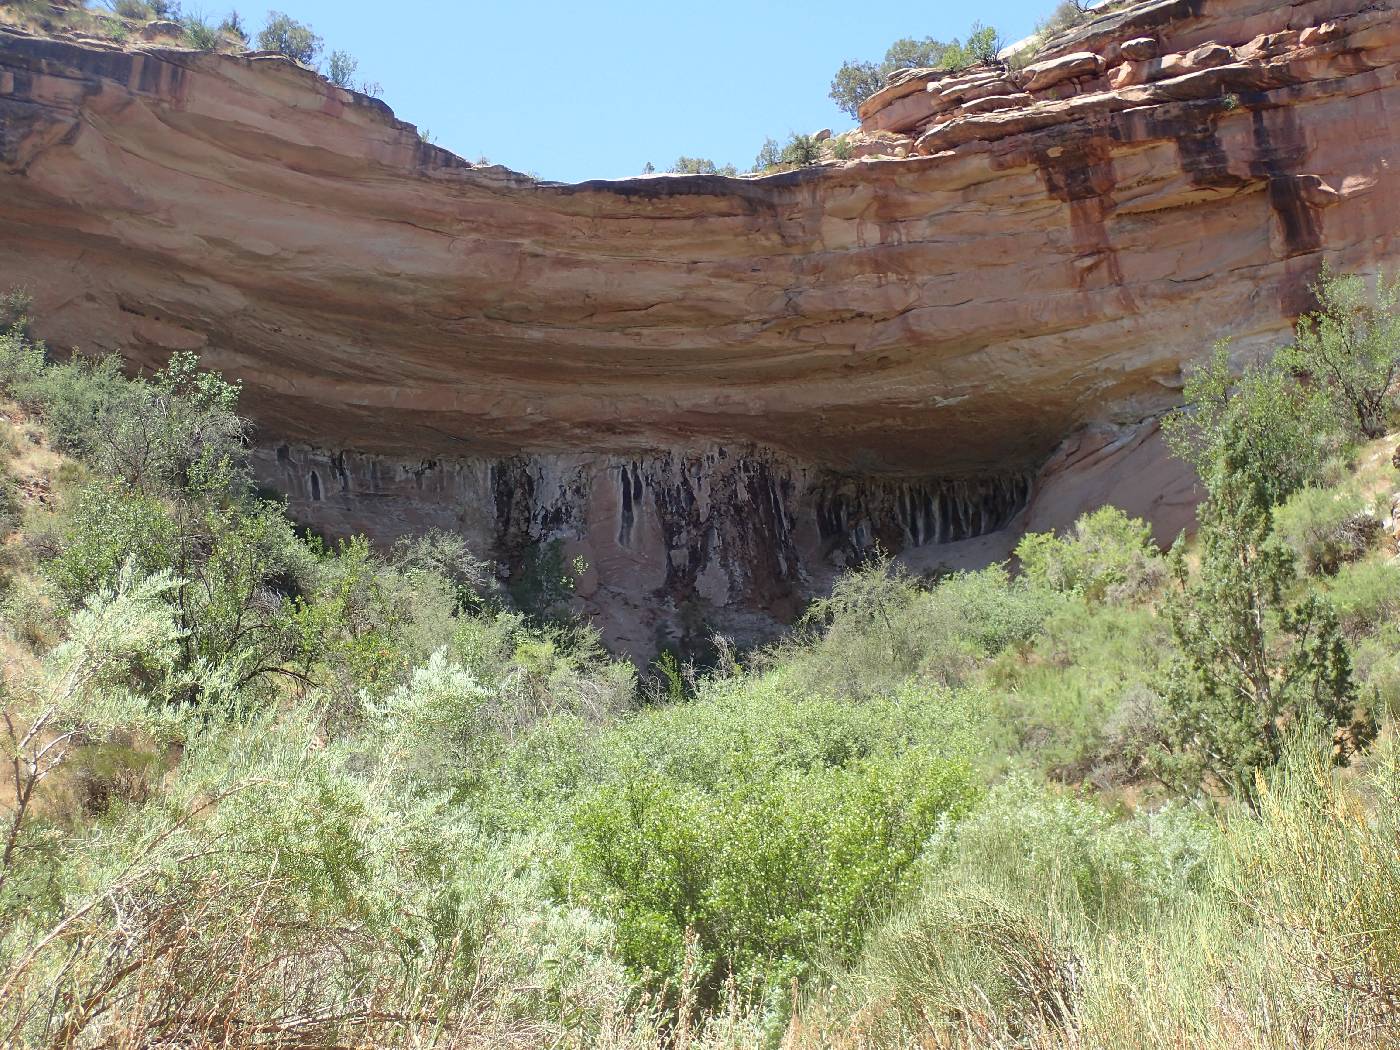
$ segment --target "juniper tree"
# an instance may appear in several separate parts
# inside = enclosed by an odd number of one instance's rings
[[[1157,777],[1179,789],[1198,790],[1212,780],[1253,804],[1257,772],[1278,762],[1289,724],[1337,725],[1349,719],[1358,701],[1349,656],[1332,607],[1314,594],[1295,601],[1291,594],[1297,575],[1294,553],[1273,535],[1272,508],[1316,476],[1328,419],[1317,397],[1278,367],[1251,368],[1232,381],[1224,344],[1185,386],[1186,407],[1169,417],[1164,430],[1172,450],[1195,466],[1208,495],[1198,512],[1200,565],[1193,578],[1180,540],[1169,559],[1176,584],[1166,604],[1177,656],[1163,690],[1158,740],[1147,757]]]

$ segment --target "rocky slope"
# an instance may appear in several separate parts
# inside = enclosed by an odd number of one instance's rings
[[[1281,340],[1322,260],[1364,272],[1400,258],[1400,27],[1395,0],[1160,0],[1104,16],[1058,41],[1022,71],[911,72],[865,105],[855,161],[753,180],[687,175],[561,186],[466,162],[423,141],[380,102],[338,88],[285,60],[0,33],[0,285],[27,285],[52,344],[121,352],[140,366],[187,348],[243,382],[265,476],[308,521],[385,538],[434,524],[459,530],[526,573],[542,540],[589,562],[579,593],[614,642],[637,651],[715,626],[747,639],[764,634],[847,561],[878,542],[926,568],[1001,555],[1024,527],[1063,524],[1081,507],[1109,498],[1173,534],[1190,510],[1190,481],[1163,457],[1153,418],[1176,399],[1183,366],[1227,333],[1243,355]]]

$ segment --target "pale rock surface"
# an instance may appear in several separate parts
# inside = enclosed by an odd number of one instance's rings
[[[985,96],[964,104],[961,108],[963,113],[972,114],[1010,109],[1031,105],[1034,101],[1032,96],[1027,93],[1014,93],[1007,95]]]
[[[1043,91],[1069,80],[1097,76],[1103,72],[1105,65],[1104,59],[1098,55],[1090,52],[1076,52],[1029,65],[1022,72],[1022,82],[1025,90],[1033,93]]]
[[[1149,37],[1139,37],[1124,42],[1119,48],[1119,52],[1123,59],[1129,61],[1143,61],[1152,59],[1158,56],[1160,49],[1159,45],[1155,38]]]

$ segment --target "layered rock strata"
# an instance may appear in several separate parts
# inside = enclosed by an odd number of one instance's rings
[[[1056,42],[1023,70],[912,71],[866,103],[859,140],[876,156],[759,179],[666,176],[562,186],[467,162],[424,142],[384,106],[274,56],[226,56],[147,45],[121,49],[0,31],[0,285],[25,284],[52,344],[120,352],[141,368],[186,349],[244,382],[245,406],[259,423],[259,469],[305,519],[331,530],[365,529],[383,539],[436,524],[461,530],[520,572],[542,543],[589,561],[579,598],[631,650],[716,626],[751,640],[787,617],[841,565],[880,544],[927,568],[1003,555],[1020,529],[1065,523],[1081,507],[1105,499],[1151,517],[1167,537],[1189,517],[1190,482],[1164,457],[1153,420],[1178,399],[1182,368],[1225,334],[1244,356],[1282,341],[1321,263],[1368,272],[1397,260],[1400,27],[1394,1],[1159,0],[1106,15]]]

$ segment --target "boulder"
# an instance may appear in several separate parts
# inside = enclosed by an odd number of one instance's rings
[[[139,34],[142,39],[150,41],[163,37],[184,37],[185,29],[180,23],[167,20],[154,20],[147,23],[140,29]]]
[[[1120,45],[1119,52],[1123,59],[1130,61],[1146,61],[1157,57],[1160,52],[1160,46],[1157,40],[1151,37],[1138,37],[1127,41]]]
[[[863,126],[877,113],[909,95],[924,92],[927,84],[947,77],[947,71],[938,69],[906,69],[896,71],[887,78],[885,86],[873,94],[858,106],[857,114]]]
[[[1033,104],[1034,100],[1029,93],[1015,93],[1007,95],[999,95],[983,97],[966,103],[961,107],[961,112],[968,114],[984,113],[1016,108]]]
[[[1229,64],[1235,61],[1236,57],[1234,50],[1227,46],[1215,43],[1209,43],[1196,48],[1184,55],[1183,64],[1186,71],[1194,71],[1213,68]]]
[[[1315,26],[1310,26],[1302,30],[1299,36],[1299,44],[1304,47],[1311,47],[1330,42],[1344,35],[1345,31],[1342,25],[1335,21],[1328,21]]]
[[[1076,52],[1027,66],[1022,72],[1022,82],[1026,91],[1033,92],[1043,91],[1069,80],[1100,75],[1105,69],[1104,60],[1098,55],[1091,52]]]
[[[1016,86],[1004,76],[990,76],[953,87],[945,87],[937,93],[940,100],[958,104],[990,96],[1014,94],[1017,90]],[[930,85],[930,90],[940,85]]]

